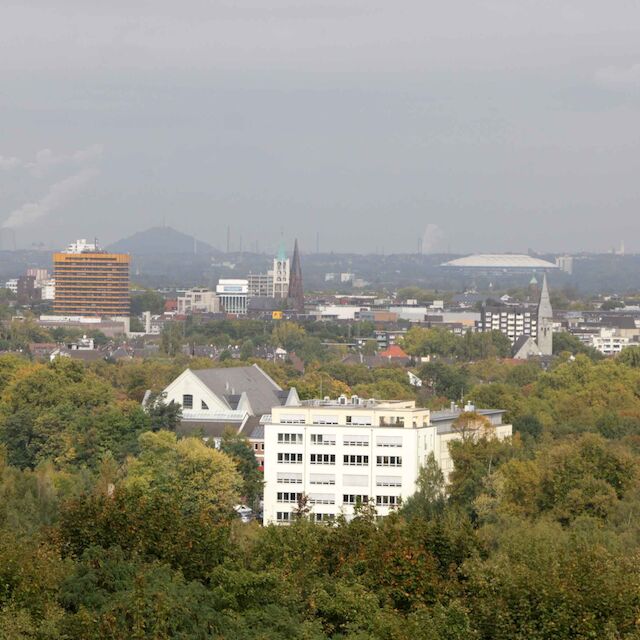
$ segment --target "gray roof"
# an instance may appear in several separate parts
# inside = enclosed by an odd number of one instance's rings
[[[231,409],[238,404],[239,395],[246,393],[254,414],[259,415],[270,413],[272,407],[279,406],[284,403],[280,396],[281,388],[257,365],[252,366],[191,370],[215,395],[225,400]]]

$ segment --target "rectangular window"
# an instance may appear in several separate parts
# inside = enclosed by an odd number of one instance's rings
[[[351,420],[347,423],[356,426],[373,426],[373,417],[369,415],[370,416],[364,415],[353,415],[355,416],[350,416]]]
[[[402,456],[377,456],[376,461],[377,466],[386,467],[402,467]]]
[[[281,416],[280,423],[283,424],[305,424],[306,420],[304,415],[295,415],[292,414],[288,415]]]
[[[376,496],[376,506],[382,506],[391,507],[398,506],[401,502],[401,496],[389,496],[383,495],[385,496]]]
[[[185,409],[192,409],[193,407],[193,395],[189,394],[184,394],[183,397],[182,407]]]
[[[312,485],[335,485],[335,475],[331,474],[327,474],[311,473],[309,477],[309,483]]]
[[[336,438],[334,434],[311,434],[311,444],[318,445],[336,445]]]
[[[335,504],[335,496],[332,494],[311,493],[309,496],[309,504]]]
[[[277,512],[276,516],[276,520],[279,522],[290,522],[292,518],[291,517],[292,514],[289,512]]]
[[[316,514],[311,514],[311,519],[316,522],[331,522],[335,520],[335,515],[333,514],[321,513],[314,513]]]
[[[402,487],[402,478],[398,476],[377,476],[376,481],[376,486],[387,487]]]
[[[338,420],[337,416],[318,415],[314,417],[313,422],[314,424],[323,425],[338,425]]]
[[[369,487],[369,476],[367,475],[343,474],[343,486],[364,487]]]
[[[335,465],[335,454],[310,454],[310,463],[312,464]]]
[[[286,503],[295,503],[297,504],[303,493],[289,492],[277,492],[277,502]]]
[[[303,457],[302,453],[277,453],[277,459],[278,463],[288,463],[301,464],[303,461]]]
[[[301,473],[297,473],[277,472],[277,482],[285,484],[302,484],[303,480]]]
[[[354,505],[358,503],[364,504],[368,503],[368,496],[366,495],[343,494],[343,503],[345,504]]]
[[[403,441],[401,436],[376,436],[376,445],[380,447],[402,447]]]
[[[369,463],[369,455],[363,455],[349,454],[343,456],[343,464],[349,466],[367,466]]]
[[[278,433],[278,444],[303,444],[303,434],[289,433]]]
[[[369,446],[369,437],[364,435],[345,435],[343,438],[343,446]]]

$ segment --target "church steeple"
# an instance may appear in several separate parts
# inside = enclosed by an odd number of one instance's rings
[[[297,239],[295,239],[293,256],[292,259],[289,286],[289,298],[293,304],[294,309],[299,313],[304,313],[304,294],[303,287],[302,272]]]
[[[542,287],[538,306],[537,323],[537,343],[540,350],[543,355],[552,355],[553,350],[552,345],[552,335],[553,315],[548,288],[546,274],[544,274]]]

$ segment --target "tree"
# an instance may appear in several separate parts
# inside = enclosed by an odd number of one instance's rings
[[[160,431],[156,433],[149,432],[140,435],[140,453],[138,457],[130,459],[127,466],[128,472],[123,484],[127,487],[139,489],[146,493],[173,494],[179,495],[186,510],[201,510],[223,519],[231,516],[234,505],[238,504],[242,482],[232,459],[225,454],[208,446],[199,438],[186,438],[178,440],[175,434],[167,431]]]
[[[293,322],[289,321],[283,321],[276,324],[273,329],[272,336],[272,340],[275,345],[285,349],[287,351],[295,351],[301,347],[306,334],[305,329]]]
[[[640,368],[640,346],[628,346],[622,350],[620,354],[617,356],[617,360],[622,363],[628,366],[636,368]]]
[[[152,393],[145,404],[145,409],[151,421],[151,429],[154,431],[166,430],[171,431],[175,431],[182,418],[182,408],[180,404],[176,403],[172,400],[168,404],[166,401],[166,394],[164,393]]]
[[[243,486],[241,490],[242,495],[253,508],[255,508],[263,493],[263,477],[258,465],[257,461],[250,443],[244,438],[240,436],[232,429],[228,427],[223,434],[220,446],[220,450],[232,458],[243,480]]]
[[[445,481],[444,476],[432,452],[430,452],[424,465],[420,469],[416,485],[416,492],[404,502],[401,512],[406,518],[422,518],[429,519],[443,511],[445,504]]]
[[[243,342],[241,347],[240,354],[240,360],[247,360],[254,356],[255,346],[252,340],[248,339]]]

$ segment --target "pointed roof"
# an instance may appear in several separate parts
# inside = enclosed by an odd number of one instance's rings
[[[542,287],[540,297],[538,308],[538,318],[552,318],[553,315],[548,288],[546,274],[544,274]]]
[[[294,244],[294,250],[291,265],[288,297],[293,301],[295,310],[300,313],[304,313],[304,295],[301,265],[297,237]]]

